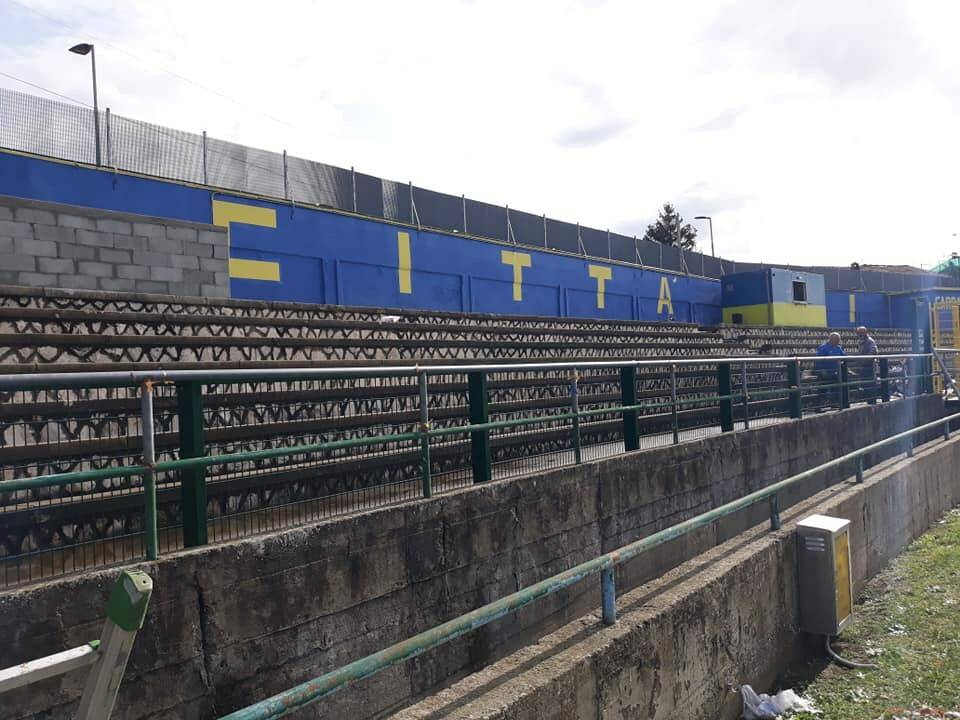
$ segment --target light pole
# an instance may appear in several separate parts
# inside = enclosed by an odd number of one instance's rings
[[[712,216],[697,216],[693,219],[698,220],[707,220],[709,224],[710,241],[711,249],[711,256],[715,258],[714,244],[712,224]]]
[[[69,52],[84,56],[89,54],[91,58],[93,89],[94,119],[95,149],[96,166],[101,166],[101,157],[97,89],[95,57],[94,45],[87,43],[80,43],[69,48]]]

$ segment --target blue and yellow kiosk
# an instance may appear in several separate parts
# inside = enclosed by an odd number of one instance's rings
[[[738,273],[725,276],[722,281],[722,321],[729,324],[785,326],[803,326],[826,327],[827,321],[826,296],[824,278],[821,274],[776,268],[768,268],[762,270]]]

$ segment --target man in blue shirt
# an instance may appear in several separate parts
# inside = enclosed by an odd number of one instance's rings
[[[814,370],[821,385],[834,385],[840,381],[839,362],[825,359],[814,361]],[[816,355],[825,358],[844,356],[839,333],[834,332],[829,335],[828,340],[817,349]],[[821,387],[818,393],[820,400],[839,407],[840,387]],[[826,407],[819,407],[818,411],[826,410]]]

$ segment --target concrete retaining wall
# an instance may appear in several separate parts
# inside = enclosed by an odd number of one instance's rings
[[[229,711],[356,659],[585,560],[787,476],[942,413],[940,398],[923,397],[764,427],[483,486],[282,533],[170,555],[144,568],[154,577],[156,590],[148,621],[137,641],[120,697],[121,718],[207,718]],[[337,695],[316,711],[327,717],[373,717],[398,708],[442,682],[479,667],[598,605],[598,587],[584,584]],[[88,641],[97,635],[113,573],[105,571],[0,595],[0,665],[6,666]],[[622,588],[646,581],[753,525],[766,511],[758,508],[696,535],[687,536],[629,566],[619,579]],[[69,717],[79,694],[81,678],[71,676],[0,697],[1,717]],[[796,494],[819,492],[834,476],[813,479]]]
[[[960,480],[955,473],[960,460],[960,439],[918,450],[913,460],[890,461],[868,473],[863,485],[848,483],[821,492],[785,512],[783,530],[772,534],[762,524],[618,599],[621,612],[617,626],[605,628],[595,612],[396,715],[397,720],[444,717],[492,720],[532,720],[650,718],[739,718],[741,709],[738,686],[749,683],[758,689],[768,689],[777,676],[808,651],[821,652],[822,640],[798,633],[796,521],[815,512],[851,519],[852,570],[857,590],[946,511],[960,503]]]
[[[10,197],[0,195],[0,283],[40,287],[118,291],[226,298],[230,296],[227,233],[224,228],[198,223],[176,221]]]

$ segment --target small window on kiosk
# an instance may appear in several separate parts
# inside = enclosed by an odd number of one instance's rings
[[[796,280],[792,282],[793,296],[793,301],[803,303],[807,302],[807,285],[805,281]]]

